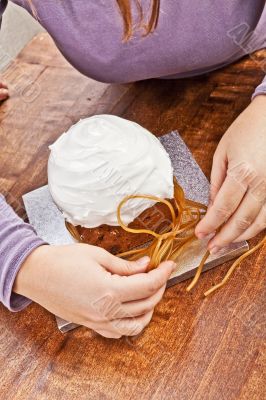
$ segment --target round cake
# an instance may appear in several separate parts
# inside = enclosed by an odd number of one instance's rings
[[[81,120],[60,136],[56,142],[49,147],[51,151],[48,163],[48,182],[51,195],[55,203],[62,213],[67,223],[76,228],[80,235],[81,241],[103,247],[115,254],[141,244],[149,239],[146,235],[136,235],[124,231],[119,225],[117,219],[117,207],[125,196],[137,194],[144,194],[169,199],[173,199],[173,170],[169,156],[158,139],[146,129],[134,122],[112,115],[97,115]],[[135,199],[127,202],[123,208],[122,215],[123,222],[129,226],[146,228],[158,230],[169,217],[167,207],[151,200],[143,199]]]

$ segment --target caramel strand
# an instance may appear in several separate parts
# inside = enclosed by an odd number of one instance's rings
[[[175,261],[187,248],[193,241],[198,240],[194,232],[196,225],[206,213],[207,207],[203,204],[185,198],[184,191],[174,178],[174,199],[175,210],[169,200],[163,199],[155,196],[138,194],[126,196],[119,204],[117,210],[117,219],[119,224],[125,231],[138,234],[148,234],[154,238],[144,247],[117,254],[117,256],[131,260],[135,260],[146,255],[150,256],[150,262],[148,267],[148,271],[157,267],[162,261],[171,260]],[[122,207],[130,200],[138,198],[148,199],[160,203],[164,203],[169,209],[171,216],[171,223],[159,233],[149,229],[138,229],[130,228],[122,221],[121,214]],[[223,286],[229,279],[239,264],[247,257],[263,246],[266,242],[266,235],[255,247],[247,251],[234,262],[221,282],[212,287],[203,294],[207,296]],[[188,291],[192,290],[197,283],[203,270],[204,265],[210,254],[209,251],[206,251],[198,267],[194,278],[186,289]],[[79,242],[85,242],[76,227],[66,221],[65,224],[71,235]]]
[[[197,283],[199,279],[203,269],[204,265],[210,254],[207,250],[203,257],[198,267],[195,275],[192,281],[186,289],[187,292],[194,288],[194,287]]]
[[[139,195],[141,194],[127,196],[119,203],[117,210],[117,218],[119,224],[125,231],[138,234],[145,233],[153,236],[153,240],[145,247],[141,249],[132,250],[117,254],[120,257],[125,257],[130,260],[134,260],[145,255],[149,255],[150,259],[148,270],[154,269],[163,261],[176,259],[192,241],[197,239],[194,233],[195,227],[201,218],[206,212],[207,208],[205,205],[195,202],[186,200],[183,189],[178,184],[175,178],[174,181],[174,201],[176,212],[170,201],[149,195]],[[162,232],[158,233],[148,229],[138,229],[130,228],[122,221],[121,214],[122,208],[129,199],[135,199],[137,198],[141,198],[153,200],[158,203],[164,203],[169,209],[172,219],[172,220],[168,227]]]
[[[198,240],[194,233],[184,236],[195,227],[201,218],[205,215],[207,208],[204,204],[194,201],[185,198],[184,192],[174,177],[174,201],[177,212],[176,214],[170,201],[153,196],[147,195],[134,195],[125,197],[120,203],[117,210],[117,217],[119,225],[125,230],[132,233],[144,233],[149,234],[154,237],[150,245],[140,249],[132,250],[118,254],[117,256],[124,257],[130,260],[135,260],[145,255],[149,255],[151,259],[148,269],[148,271],[157,267],[162,261],[169,260],[176,260],[194,240]],[[167,205],[171,213],[172,218],[171,227],[168,228],[168,232],[157,233],[148,229],[138,229],[128,228],[123,222],[121,218],[121,210],[123,205],[129,200],[135,198],[143,198],[153,200],[157,202],[161,202]],[[234,262],[230,268],[222,281],[205,292],[204,295],[207,296],[215,291],[226,283],[238,265],[246,258],[266,243],[266,235],[255,247],[247,251]],[[207,249],[198,267],[194,278],[186,289],[188,292],[194,288],[200,277],[204,266],[210,254]],[[189,217],[189,221],[185,222],[181,222]]]
[[[227,282],[234,271],[239,264],[246,258],[250,255],[252,254],[266,243],[266,235],[258,244],[251,249],[246,252],[235,261],[230,268],[221,282],[217,284],[205,292],[204,295],[205,297],[212,293],[221,287]]]
[[[74,239],[78,241],[79,242],[83,242],[82,238],[77,229],[76,226],[75,226],[71,224],[67,221],[65,221],[65,225],[67,229]]]

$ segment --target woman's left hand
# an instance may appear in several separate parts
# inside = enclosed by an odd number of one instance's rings
[[[266,95],[258,95],[234,122],[226,132],[219,144],[214,155],[211,176],[210,202],[207,213],[197,226],[195,232],[198,238],[202,238],[220,228],[216,235],[209,241],[208,248],[213,255],[221,248],[231,243],[249,239],[255,236],[266,227]]]

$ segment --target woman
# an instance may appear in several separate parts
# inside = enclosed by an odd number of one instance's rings
[[[48,31],[67,60],[83,74],[103,82],[127,82],[153,78],[179,78],[200,74],[226,65],[253,51],[266,47],[266,12],[265,1],[259,0],[207,0],[197,5],[186,0],[170,1],[140,1],[119,0],[115,1],[39,0],[17,0],[13,2],[27,9]],[[154,271],[144,274],[148,259],[144,258],[132,264],[113,256],[96,247],[84,245],[60,246],[49,246],[36,236],[32,228],[20,220],[2,198],[0,204],[0,259],[1,263],[0,290],[1,301],[11,310],[18,311],[34,300],[52,312],[68,320],[85,325],[108,337],[137,334],[150,321],[155,305],[161,300],[168,279],[174,266],[171,262],[164,262]],[[210,206],[206,215],[196,228],[196,234],[200,239],[223,226],[209,242],[209,249],[213,253],[230,242],[251,238],[264,229],[266,224],[266,79],[257,87],[250,104],[227,131],[218,146],[213,159]],[[1,14],[7,5],[7,0],[1,0]]]

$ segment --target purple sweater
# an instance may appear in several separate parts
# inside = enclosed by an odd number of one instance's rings
[[[152,78],[179,78],[197,75],[219,68],[259,49],[266,47],[266,8],[264,0],[202,0],[197,6],[193,0],[161,0],[159,21],[156,31],[145,38],[141,37],[141,31],[134,33],[134,37],[127,43],[122,43],[123,23],[115,1],[103,0],[66,0],[62,1],[48,0],[33,0],[39,21],[53,38],[58,48],[69,62],[83,74],[99,81],[122,83]],[[12,286],[16,275],[24,259],[37,247],[44,243],[35,233],[32,227],[21,220],[6,203],[4,198],[0,195],[0,301],[12,311],[19,311],[31,301],[12,293]],[[264,79],[253,95],[266,94],[266,79]],[[8,0],[0,0],[0,18],[6,7]],[[29,7],[26,0],[13,0],[13,2],[25,8]],[[141,0],[145,11],[151,0]],[[136,22],[137,10],[133,8],[133,17]]]

